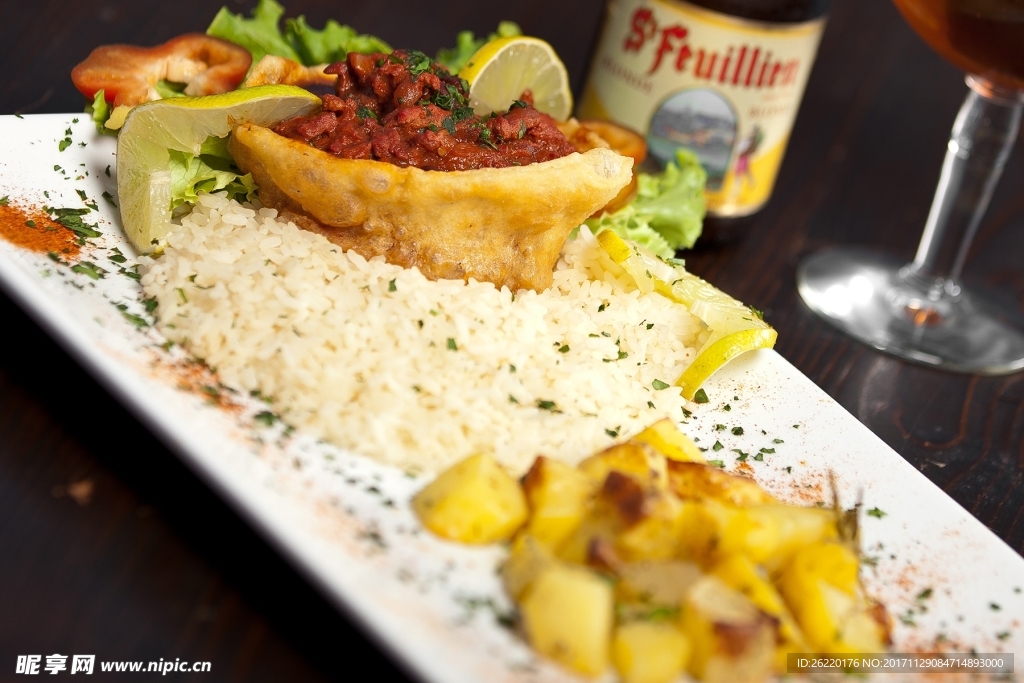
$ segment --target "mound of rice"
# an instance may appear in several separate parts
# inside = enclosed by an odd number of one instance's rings
[[[701,323],[684,308],[656,294],[642,296],[584,228],[564,249],[550,289],[544,292],[500,290],[490,283],[426,280],[419,272],[343,251],[322,237],[277,220],[275,210],[241,205],[218,196],[204,196],[169,239],[164,254],[147,265],[141,282],[148,296],[158,298],[158,324],[163,334],[212,366],[226,385],[273,398],[273,408],[288,424],[363,455],[421,471],[438,470],[471,454],[489,450],[515,472],[524,472],[538,453],[572,463],[663,417],[681,420],[685,403],[673,385],[702,340]]]

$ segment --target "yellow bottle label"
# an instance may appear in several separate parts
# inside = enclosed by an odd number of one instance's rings
[[[709,213],[724,216],[749,215],[769,199],[825,23],[825,18],[794,24],[756,22],[713,12],[679,0],[612,0],[587,83],[577,109],[578,118],[602,118],[615,121],[646,134],[650,154],[663,164],[674,157],[675,150],[684,146],[697,154],[708,173],[706,196]]]

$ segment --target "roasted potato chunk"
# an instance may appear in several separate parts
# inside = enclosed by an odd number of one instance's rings
[[[668,683],[676,679],[684,670],[689,658],[690,650],[686,637],[673,622],[661,621],[634,621],[619,626],[615,631],[612,646],[612,660],[624,683]]]
[[[478,454],[465,459],[442,473],[413,498],[413,509],[425,527],[441,537],[472,544],[484,544],[510,539],[526,520],[528,513],[526,499],[518,483],[490,455]]]
[[[529,533],[524,533],[516,538],[509,557],[502,567],[501,574],[506,590],[513,599],[519,600],[537,577],[542,572],[557,562],[556,558],[545,546]]]
[[[429,279],[475,279],[511,288],[543,290],[550,286],[554,267],[567,235],[597,209],[607,204],[630,179],[633,160],[607,149],[595,149],[545,162],[516,167],[444,172],[397,166],[381,161],[342,159],[254,124],[237,125],[229,141],[229,150],[239,168],[254,175],[261,201],[301,227],[319,233],[346,250],[353,250],[367,258],[383,256],[387,261],[408,268],[417,267]]]
[[[763,505],[779,502],[761,488],[756,481],[747,477],[728,473],[717,467],[711,466],[697,460],[686,462],[679,458],[672,458],[667,464],[669,487],[679,498],[701,500],[709,498],[737,506]]]
[[[537,651],[578,672],[592,676],[602,675],[608,665],[613,622],[613,589],[609,583],[592,572],[585,569],[563,565],[553,565],[540,573],[526,592],[520,605],[523,623],[529,642]]]
[[[682,433],[670,419],[665,418],[653,424],[631,438],[630,440],[648,444],[671,461],[699,463],[706,463],[706,460],[697,445],[686,435]]]
[[[680,618],[682,629],[691,644],[690,673],[706,683],[752,683],[766,680],[772,675],[776,629],[776,622],[757,608],[751,601],[715,577],[706,576],[695,585],[683,602]]]
[[[523,479],[523,488],[530,510],[530,517],[526,529],[535,539],[551,548],[558,548],[580,524],[587,511],[588,501],[595,489],[590,479],[580,471],[556,460],[539,456]]]
[[[628,441],[624,443],[614,445],[580,462],[578,468],[583,472],[598,486],[603,485],[610,472],[615,471],[632,476],[643,485],[649,484],[664,489],[667,484],[666,458],[647,444],[634,441]]]
[[[798,551],[780,574],[778,582],[782,594],[789,605],[808,642],[816,651],[842,653],[884,651],[889,639],[889,627],[887,615],[862,596],[858,579],[859,564],[855,553],[844,545],[832,542],[810,544]]]

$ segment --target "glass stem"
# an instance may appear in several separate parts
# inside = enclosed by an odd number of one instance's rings
[[[906,274],[928,285],[934,298],[959,295],[959,288],[957,283],[973,239],[1006,163],[1019,129],[1024,101],[1019,93],[998,89],[976,77],[968,76],[966,81],[970,89],[954,123],[938,185],[914,262],[908,268]]]

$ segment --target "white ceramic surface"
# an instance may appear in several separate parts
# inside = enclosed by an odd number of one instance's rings
[[[116,194],[113,138],[99,137],[85,115],[0,116],[0,194],[13,203],[83,208],[79,190],[99,206],[85,220],[98,223],[102,235],[83,248],[82,258],[108,271],[98,280],[0,239],[0,286],[296,565],[335,605],[358,620],[418,676],[435,683],[576,680],[558,668],[539,659],[496,618],[510,609],[495,575],[501,550],[468,548],[440,541],[421,531],[408,506],[409,497],[427,481],[303,436],[253,420],[263,405],[250,397],[208,389],[217,382],[178,351],[162,349],[163,338],[151,327],[136,327],[121,311],[146,317],[137,282],[119,271],[132,265],[133,252],[120,232],[117,211],[101,194]],[[878,560],[865,574],[867,588],[884,602],[896,618],[895,651],[929,649],[940,635],[957,651],[1024,653],[1024,560],[777,354],[768,350],[747,355],[714,377],[706,388],[711,401],[698,409],[685,427],[705,447],[720,439],[725,448],[708,456],[723,458],[728,470],[741,466],[774,493],[791,500],[829,503],[828,472],[836,474],[843,502],[851,504],[862,495],[865,510],[878,507],[886,515],[861,519],[865,554]],[[115,246],[129,259],[122,265],[109,260]],[[748,452],[751,457],[740,466],[732,449]],[[916,598],[925,588],[933,589],[927,601]],[[58,144],[67,136],[73,143],[61,152]],[[776,450],[754,461],[761,447]],[[743,426],[743,436],[732,435],[732,426]]]

